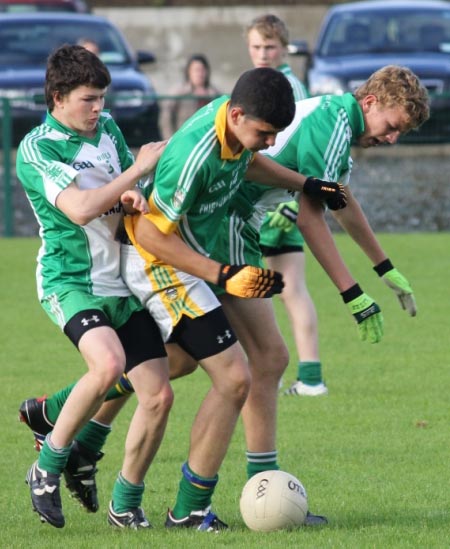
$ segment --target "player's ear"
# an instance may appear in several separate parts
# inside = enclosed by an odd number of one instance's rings
[[[230,109],[230,117],[233,123],[236,124],[239,122],[240,118],[241,118],[246,115],[245,114],[244,110],[239,106],[235,106]]]
[[[378,102],[378,100],[376,96],[372,94],[369,94],[364,97],[361,102],[361,106],[363,110],[363,112],[368,112],[369,109]]]

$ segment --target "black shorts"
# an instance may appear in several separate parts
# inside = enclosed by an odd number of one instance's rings
[[[300,245],[290,245],[278,247],[273,247],[262,245],[260,243],[260,247],[263,257],[271,257],[284,254],[297,252],[304,253],[304,248]]]
[[[167,356],[165,348],[158,325],[146,310],[141,310],[132,314],[126,323],[116,330],[118,336],[124,349],[126,357],[126,365],[125,372],[128,372],[136,366],[145,361]],[[81,337],[89,327],[84,328],[78,317],[82,315],[86,316],[87,313],[92,312],[96,319],[95,327],[106,326],[111,327],[111,323],[105,313],[100,310],[95,310],[91,311],[84,311],[72,317],[66,325],[64,330],[66,334],[78,349],[78,343]]]
[[[235,343],[237,339],[226,317],[222,307],[218,307],[200,317],[193,319],[184,315],[175,327],[167,343],[176,343],[185,351],[197,361],[201,360],[219,353],[225,350]]]

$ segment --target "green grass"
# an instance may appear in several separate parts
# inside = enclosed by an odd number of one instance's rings
[[[385,338],[375,346],[358,341],[355,325],[338,294],[312,257],[308,256],[308,283],[319,313],[323,368],[330,395],[320,398],[279,397],[279,450],[281,466],[298,477],[307,488],[311,510],[328,515],[330,522],[328,528],[259,534],[246,529],[239,515],[238,502],[245,475],[243,431],[239,424],[223,466],[213,505],[232,529],[219,535],[164,531],[163,524],[167,507],[173,505],[180,473],[180,466],[187,454],[189,429],[198,404],[209,384],[202,371],[174,382],[176,400],[163,444],[147,479],[144,507],[155,528],[151,531],[116,532],[106,525],[105,509],[122,459],[124,438],[133,402],[123,411],[108,442],[98,477],[101,509],[96,515],[87,515],[62,491],[67,526],[61,531],[42,524],[31,510],[28,489],[24,483],[25,472],[35,458],[30,431],[17,422],[17,409],[22,399],[55,391],[85,372],[81,359],[69,343],[48,320],[37,302],[34,278],[35,259],[39,241],[32,239],[0,240],[2,263],[0,274],[2,303],[0,338],[2,396],[0,403],[2,430],[0,510],[3,548],[97,548],[184,547],[280,548],[293,547],[322,548],[450,547],[450,510],[448,452],[449,428],[448,395],[450,383],[448,344],[448,264],[449,234],[380,235],[380,240],[399,270],[405,274],[413,286],[419,307],[418,317],[411,319],[400,308],[394,295],[376,276],[366,258],[347,238],[338,234],[337,241],[353,273],[365,291],[379,302],[385,316]],[[292,360],[285,377],[285,386],[295,378],[295,350],[281,304],[275,300],[280,322],[292,352]]]

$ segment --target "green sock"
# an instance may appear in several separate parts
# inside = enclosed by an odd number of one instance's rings
[[[71,392],[76,384],[76,381],[46,399],[45,404],[45,412],[49,421],[54,424],[56,421],[62,408]],[[123,374],[116,385],[110,388],[104,400],[107,401],[122,397],[125,395],[134,393],[134,389],[126,374]]]
[[[277,462],[277,451],[275,450],[271,452],[259,453],[252,452],[246,451],[247,465],[247,475],[248,479],[260,472],[268,470],[279,470],[280,468]]]
[[[62,448],[55,448],[52,443],[50,437],[50,432],[46,438],[39,455],[38,464],[39,468],[51,473],[57,474],[61,474],[66,465],[71,449],[71,443],[69,446]]]
[[[123,513],[136,508],[140,507],[145,487],[144,483],[137,485],[127,481],[120,472],[114,485],[112,497],[113,507],[114,511],[118,513]]]
[[[321,362],[302,362],[300,361],[298,365],[298,371],[297,380],[311,386],[320,384],[322,381]]]
[[[63,406],[72,390],[76,384],[76,381],[70,385],[66,387],[49,397],[45,401],[45,412],[48,419],[51,423],[55,423]]]
[[[89,450],[96,453],[102,449],[111,430],[111,426],[104,425],[94,420],[90,420],[83,428],[76,437],[76,440]]]
[[[183,474],[179,486],[176,503],[172,511],[172,516],[176,519],[180,519],[190,515],[191,512],[206,509],[211,503],[212,497],[216,485],[218,481],[218,475],[212,478],[202,477],[192,471],[186,462],[182,467]]]

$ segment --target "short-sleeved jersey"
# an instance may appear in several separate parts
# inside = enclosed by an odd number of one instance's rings
[[[130,292],[120,276],[120,244],[115,241],[116,230],[124,212],[119,203],[97,218],[83,226],[77,225],[56,207],[57,196],[74,181],[80,189],[93,189],[101,187],[116,178],[133,163],[133,156],[126,144],[121,132],[109,114],[104,112],[100,118],[95,138],[82,137],[58,122],[51,114],[47,114],[45,122],[27,134],[20,144],[17,155],[17,173],[36,217],[42,242],[38,257],[37,280],[39,298],[43,299],[56,291],[67,290],[78,290],[101,296],[129,296]]]
[[[150,213],[145,215],[166,235],[176,231],[186,244],[203,255],[209,255],[214,246],[218,226],[226,213],[230,202],[244,178],[253,157],[252,151],[244,149],[238,154],[233,154],[226,142],[225,134],[228,97],[224,96],[211,102],[196,113],[171,138],[158,163],[152,190],[149,199]],[[128,234],[142,256],[152,263],[157,263],[156,259],[135,242],[132,225],[133,217],[126,217],[126,225]]]
[[[352,142],[364,131],[364,122],[361,108],[352,94],[348,93],[341,96],[333,96],[329,95],[310,98],[296,103],[296,112],[293,122],[282,132],[277,135],[275,144],[261,153],[269,156],[281,165],[308,176],[312,176],[329,181],[339,181],[344,184],[348,183],[352,166],[351,151]],[[244,219],[259,231],[266,211],[273,210],[278,203],[292,200],[293,196],[287,191],[252,182],[245,182],[234,199],[231,206]]]
[[[297,77],[293,72],[291,68],[288,64],[283,64],[276,69],[281,72],[287,78],[290,83],[294,93],[294,100],[297,101],[305,99],[309,97],[309,94],[305,86]]]

